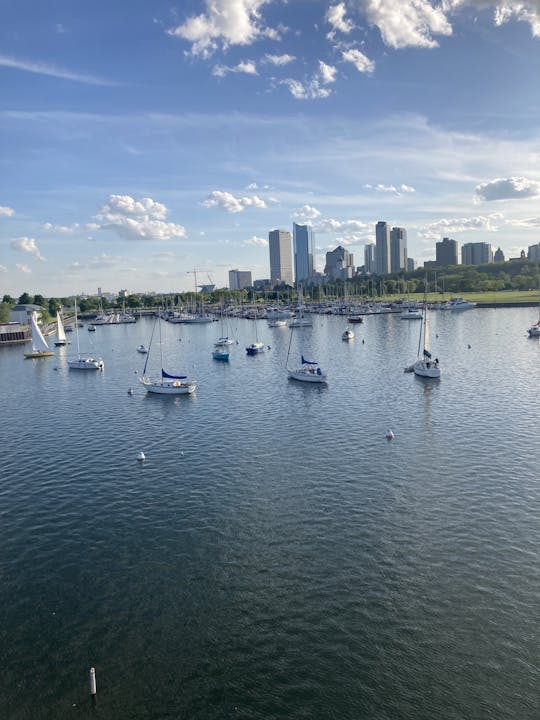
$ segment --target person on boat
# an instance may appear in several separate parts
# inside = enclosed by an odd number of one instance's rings
[[[321,375],[322,373],[321,369],[319,368],[317,368],[317,372],[316,370],[317,375]]]

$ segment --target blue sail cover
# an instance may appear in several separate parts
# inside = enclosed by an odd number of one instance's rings
[[[310,361],[305,359],[303,355],[301,357],[302,364],[304,364],[317,365],[318,363],[314,361]]]
[[[186,379],[187,379],[187,376],[179,376],[168,374],[163,368],[162,370],[162,378],[175,379],[181,380]]]

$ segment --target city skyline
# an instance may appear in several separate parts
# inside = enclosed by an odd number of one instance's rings
[[[0,292],[17,296],[28,290],[58,296],[126,286],[135,292],[188,290],[193,286],[192,267],[211,274],[218,286],[226,287],[230,268],[250,268],[254,278],[268,277],[268,229],[311,224],[315,237],[314,270],[323,271],[326,253],[340,245],[361,259],[365,245],[373,242],[377,219],[407,230],[407,253],[420,264],[435,257],[435,242],[451,236],[462,245],[484,241],[513,258],[537,242],[540,227],[539,106],[536,71],[540,54],[540,10],[537,2],[452,0],[443,4],[430,0],[283,3],[272,0],[195,0],[183,8],[158,0],[150,7],[78,6],[63,0],[32,13],[27,4],[6,5],[0,32],[0,128],[2,140],[0,183]]]

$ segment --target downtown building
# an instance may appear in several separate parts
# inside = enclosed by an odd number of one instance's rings
[[[375,273],[375,245],[372,243],[367,243],[364,248],[364,270],[366,274],[371,274]]]
[[[276,229],[269,232],[269,248],[270,270],[270,278],[273,285],[285,284],[293,287],[293,269],[292,262],[291,233],[283,230]]]
[[[458,245],[457,241],[447,237],[436,243],[436,266],[444,266],[457,265],[459,264],[458,255]]]
[[[242,271],[235,269],[229,271],[229,290],[241,290],[252,286],[252,275],[251,271]]]
[[[354,275],[355,270],[353,254],[347,251],[344,247],[339,246],[334,250],[326,253],[326,262],[324,270],[325,275],[334,280],[344,280],[351,279]]]
[[[313,232],[311,226],[293,223],[294,264],[296,285],[308,282],[314,275],[314,243]]]
[[[407,233],[405,228],[397,227],[393,227],[390,232],[390,273],[399,273],[407,271]]]
[[[375,232],[376,239],[375,248],[375,273],[380,276],[390,274],[390,230],[388,224],[382,220],[376,223]]]
[[[477,243],[467,243],[462,246],[462,264],[467,265],[479,265],[491,263],[493,262],[493,254],[491,246],[489,243],[479,242]]]

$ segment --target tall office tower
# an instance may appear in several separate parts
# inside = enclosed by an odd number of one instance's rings
[[[270,277],[273,284],[284,283],[291,286],[293,285],[292,252],[291,245],[291,233],[283,230],[276,229],[269,232]]]
[[[414,259],[409,257],[407,259],[407,272],[414,272],[416,265],[416,263]]]
[[[500,247],[495,251],[494,256],[494,262],[497,263],[501,263],[505,261],[505,257],[503,252]],[[540,243],[538,247],[540,250]]]
[[[397,227],[393,227],[390,232],[390,271],[393,273],[397,273],[405,271],[407,266],[407,233],[405,228]]]
[[[312,277],[314,273],[313,232],[310,226],[293,223],[294,256],[295,274],[295,283],[297,284],[305,281]]]
[[[375,272],[375,245],[371,243],[365,245],[364,250],[364,266],[365,272],[371,274]]]
[[[251,271],[241,271],[236,269],[229,271],[229,290],[240,290],[251,287],[252,283],[252,276]]]
[[[458,265],[458,242],[449,238],[443,238],[443,240],[436,243],[436,264],[439,266],[443,266]]]
[[[385,275],[390,273],[390,233],[388,224],[382,221],[378,221],[375,231],[376,237],[375,270],[377,275]]]
[[[540,261],[540,243],[537,243],[539,244],[529,246],[528,248],[527,257],[529,260],[536,261],[536,262]]]
[[[491,246],[489,243],[480,242],[476,243],[467,243],[462,246],[462,264],[467,265],[479,265],[493,262],[493,254]]]
[[[352,278],[354,271],[354,259],[352,254],[339,245],[335,250],[326,253],[326,262],[324,270],[324,273],[333,279],[339,279],[343,280]]]

